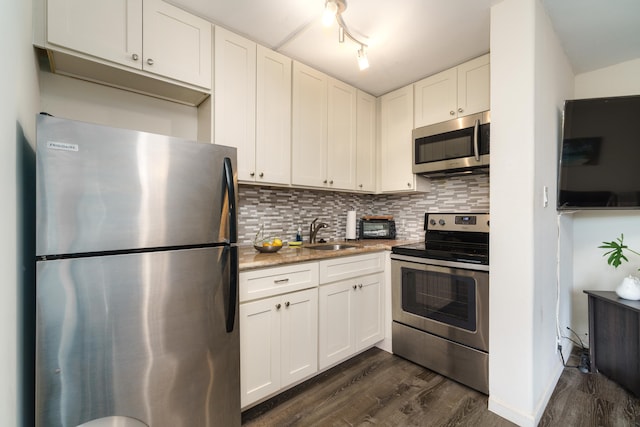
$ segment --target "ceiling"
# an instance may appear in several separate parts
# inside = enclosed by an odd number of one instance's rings
[[[368,45],[369,70],[359,71],[356,59],[357,45],[348,39],[342,44],[338,43],[337,25],[327,29],[320,23],[325,0],[168,0],[175,5],[337,78],[376,96],[380,95],[489,52],[490,18],[490,7],[500,0],[347,0],[347,7],[342,16],[350,31]],[[576,74],[640,57],[640,0],[542,0]]]

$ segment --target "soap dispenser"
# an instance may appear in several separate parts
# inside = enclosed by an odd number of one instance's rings
[[[302,231],[301,226],[299,226],[297,232],[296,237],[296,241],[301,242],[302,240]]]

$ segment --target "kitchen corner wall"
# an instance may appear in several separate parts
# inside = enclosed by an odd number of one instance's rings
[[[248,185],[239,185],[239,244],[250,244],[263,224],[265,236],[280,236],[285,240],[294,240],[299,225],[302,229],[303,239],[308,240],[310,222],[316,218],[328,224],[328,228],[319,230],[318,237],[327,240],[341,240],[345,238],[346,217],[349,210],[355,210],[358,218],[364,215],[393,215],[396,222],[397,238],[405,240],[423,240],[424,212],[489,212],[489,175],[480,174],[431,180],[431,192],[419,194],[387,194],[377,195],[335,192],[307,189],[295,189]]]

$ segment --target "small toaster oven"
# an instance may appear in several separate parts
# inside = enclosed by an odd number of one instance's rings
[[[396,234],[395,221],[388,219],[360,219],[359,236],[360,239],[396,239]]]

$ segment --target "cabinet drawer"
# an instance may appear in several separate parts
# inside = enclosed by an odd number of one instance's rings
[[[384,263],[383,252],[365,254],[345,257],[334,258],[327,260],[320,261],[319,266],[320,270],[319,275],[321,284],[330,283],[335,281],[342,280],[374,273],[381,272],[384,270]]]
[[[309,288],[314,287],[318,285],[318,262],[302,263],[270,268],[241,272],[239,276],[240,296],[240,302],[243,302]]]

